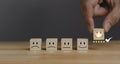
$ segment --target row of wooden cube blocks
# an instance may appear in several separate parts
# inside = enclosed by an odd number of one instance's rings
[[[73,39],[71,38],[62,38],[61,41],[61,50],[66,51],[74,50],[73,49]],[[57,51],[58,43],[58,39],[56,38],[47,38],[46,41],[46,50],[49,51]],[[41,50],[42,48],[41,47],[42,43],[42,39],[40,38],[31,38],[30,41],[30,50]],[[77,50],[88,50],[88,39],[86,38],[78,38],[77,41]]]

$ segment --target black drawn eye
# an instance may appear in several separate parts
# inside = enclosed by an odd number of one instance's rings
[[[79,43],[82,44],[82,42]]]
[[[68,46],[70,44],[68,41]]]
[[[33,44],[35,44],[34,41]]]
[[[85,41],[84,44],[85,46]]]
[[[38,44],[38,42],[35,43]]]
[[[51,43],[52,42],[49,42],[49,46]]]
[[[66,45],[65,41],[64,44],[65,45]]]
[[[54,41],[52,44],[54,45]]]

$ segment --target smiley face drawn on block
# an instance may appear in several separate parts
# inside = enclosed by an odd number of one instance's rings
[[[88,39],[84,38],[78,38],[77,41],[77,50],[88,50]]]
[[[57,38],[47,38],[46,41],[46,50],[49,51],[57,51],[57,42],[58,42]]]
[[[96,40],[104,40],[104,29],[96,28],[95,28],[93,32],[93,39]]]
[[[30,40],[30,50],[41,50],[41,45],[42,39],[40,38],[33,38],[31,39]]]

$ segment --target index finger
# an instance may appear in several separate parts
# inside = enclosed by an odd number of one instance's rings
[[[93,12],[94,10],[92,4],[88,3],[87,2],[84,6],[82,12],[83,10],[83,15],[88,26],[89,31],[92,32],[94,27],[94,21],[93,17],[94,13]]]

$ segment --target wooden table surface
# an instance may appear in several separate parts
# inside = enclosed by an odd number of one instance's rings
[[[0,42],[0,64],[120,64],[120,41],[111,41],[113,42],[102,44],[91,44],[90,42],[89,46],[89,50],[87,51],[77,51],[75,47],[76,47],[74,44],[74,50],[72,51],[63,51],[59,50],[55,52],[47,52],[45,49],[45,44],[42,45],[43,50],[41,51],[29,51],[29,42]]]

